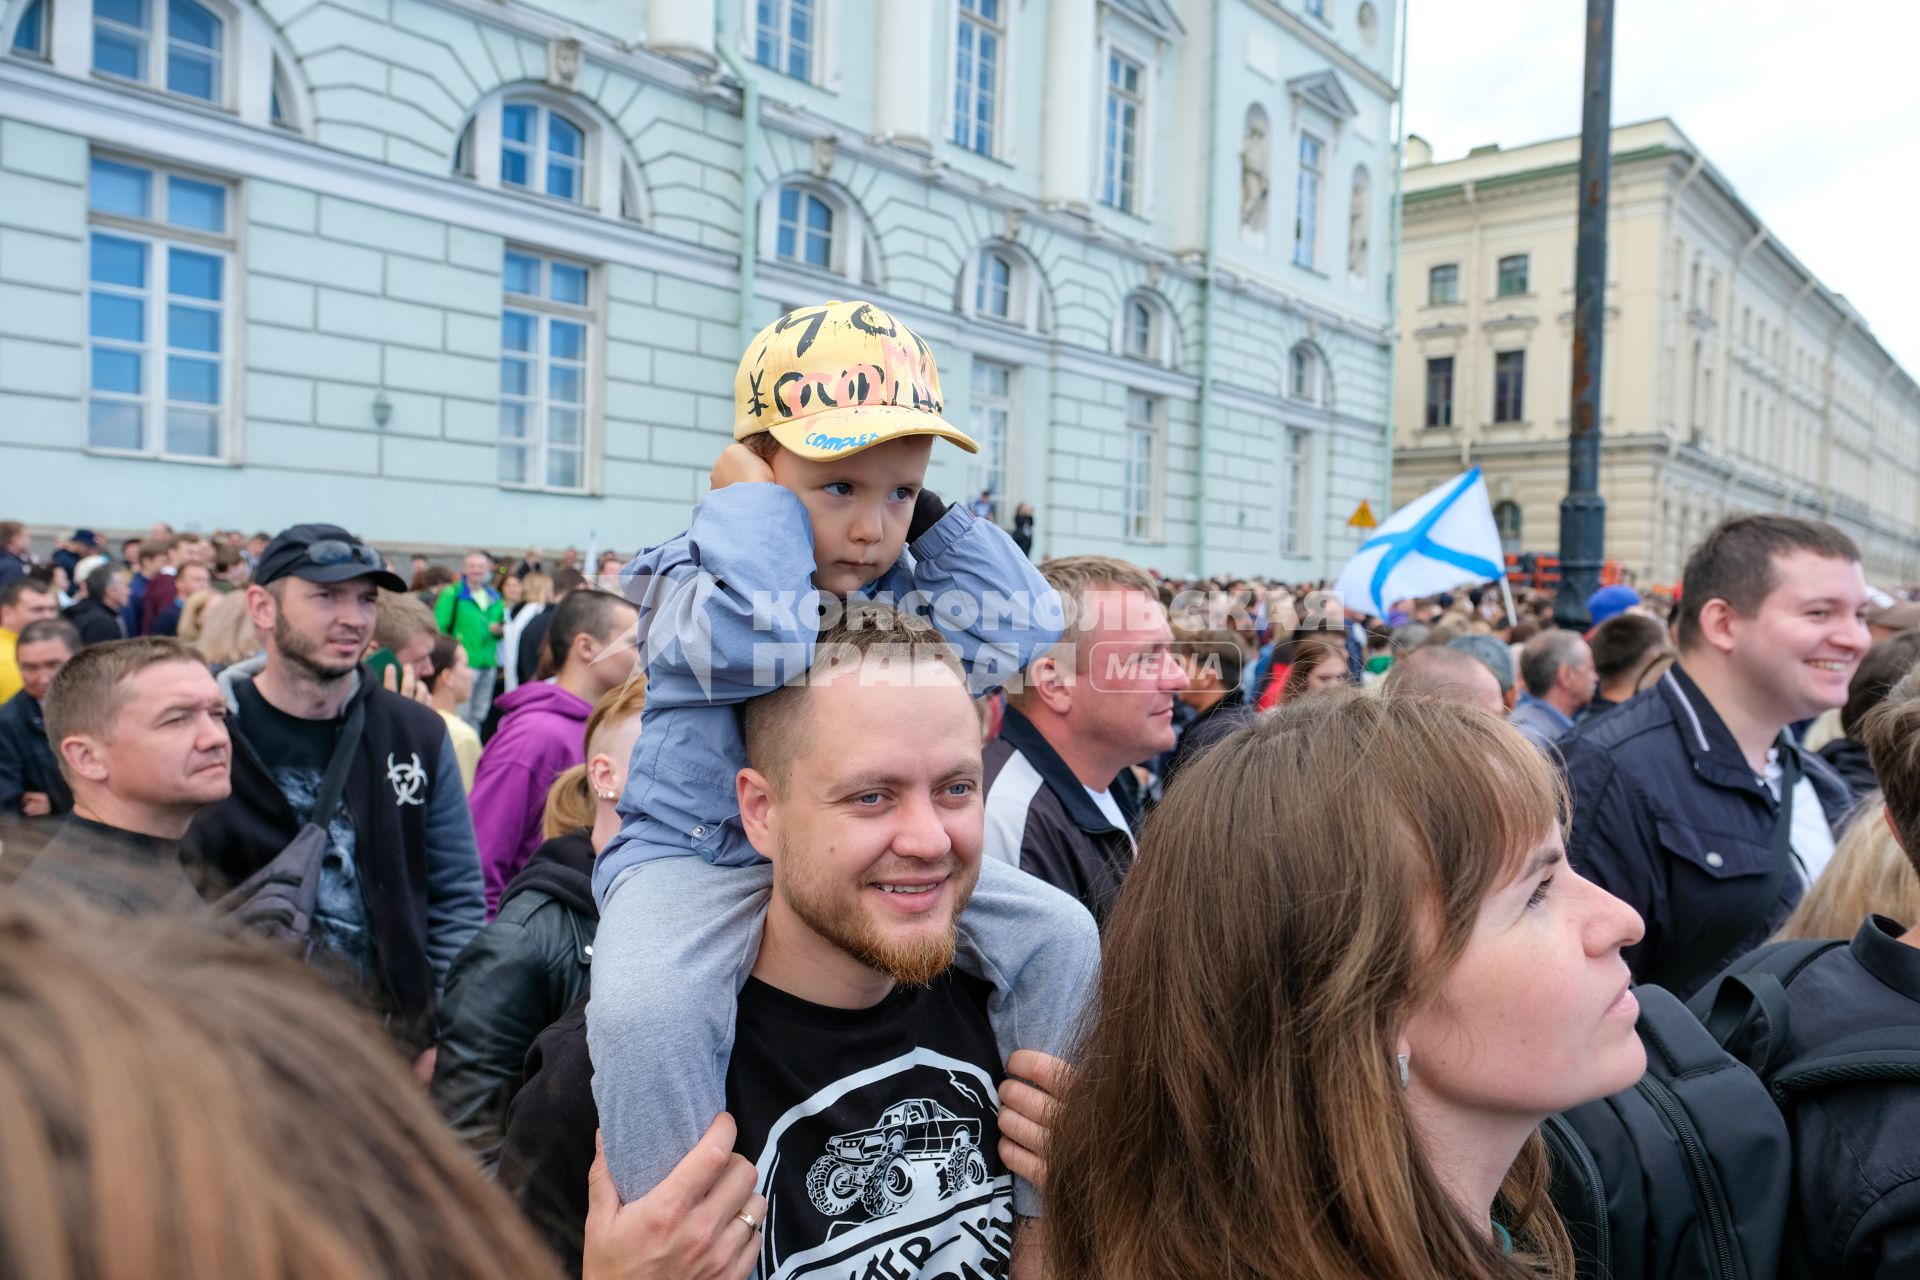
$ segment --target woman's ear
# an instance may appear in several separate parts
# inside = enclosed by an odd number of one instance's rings
[[[589,785],[596,795],[608,792],[618,793],[621,788],[621,780],[616,764],[608,754],[601,752],[593,755],[588,759],[585,766]]]

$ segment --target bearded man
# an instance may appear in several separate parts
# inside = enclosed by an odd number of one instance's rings
[[[233,743],[232,795],[195,816],[183,848],[225,883],[239,883],[274,859],[308,823],[327,833],[311,936],[313,958],[363,991],[424,1078],[431,1079],[435,1004],[453,958],[484,922],[484,894],[476,844],[459,765],[444,724],[435,710],[386,690],[361,666],[372,636],[379,590],[406,590],[374,549],[336,525],[300,524],[283,531],[264,549],[246,597],[251,621],[265,641],[265,654],[221,674]],[[313,812],[324,781],[333,770],[345,773],[332,812]]]

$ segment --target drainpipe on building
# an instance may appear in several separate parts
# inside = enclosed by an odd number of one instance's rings
[[[1395,26],[1398,43],[1393,132],[1393,160],[1389,222],[1389,248],[1386,308],[1388,320],[1388,368],[1383,459],[1383,496],[1382,517],[1393,509],[1392,489],[1397,429],[1396,417],[1397,354],[1400,335],[1397,302],[1400,280],[1405,123],[1404,82],[1407,51],[1406,27],[1408,0],[1400,0]]]
[[[1206,573],[1209,471],[1207,442],[1213,387],[1214,347],[1216,302],[1218,153],[1221,128],[1219,105],[1224,72],[1221,64],[1225,3],[1212,4],[1208,128],[1209,140],[1206,168],[1205,218],[1202,293],[1200,386],[1195,422],[1197,468],[1194,527],[1194,577]]]
[[[753,319],[757,269],[758,194],[754,177],[760,130],[759,94],[756,83],[727,42],[716,12],[715,52],[741,86],[742,131],[740,258],[737,308],[741,348],[743,352],[758,331]]]

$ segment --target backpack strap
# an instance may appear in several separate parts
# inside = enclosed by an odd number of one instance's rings
[[[366,697],[357,697],[336,740],[328,765],[316,794],[315,804],[308,821],[323,830],[327,829],[340,803],[350,765],[358,749],[364,726]]]
[[[1771,1078],[1785,1045],[1789,1015],[1786,988],[1812,961],[1847,942],[1834,939],[1811,939],[1769,944],[1741,958],[1693,999],[1690,1006],[1716,1041],[1764,1079]]]
[[[1831,1087],[1872,1082],[1908,1081],[1920,1084],[1920,1026],[1888,1026],[1848,1035],[1799,1057],[1779,1068],[1768,1081],[1769,1092],[1784,1109],[1795,1099]]]

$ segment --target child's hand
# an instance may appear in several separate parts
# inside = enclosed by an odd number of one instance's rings
[[[714,491],[736,483],[775,482],[771,466],[743,444],[734,441],[723,450],[713,467],[710,476],[710,486]]]

